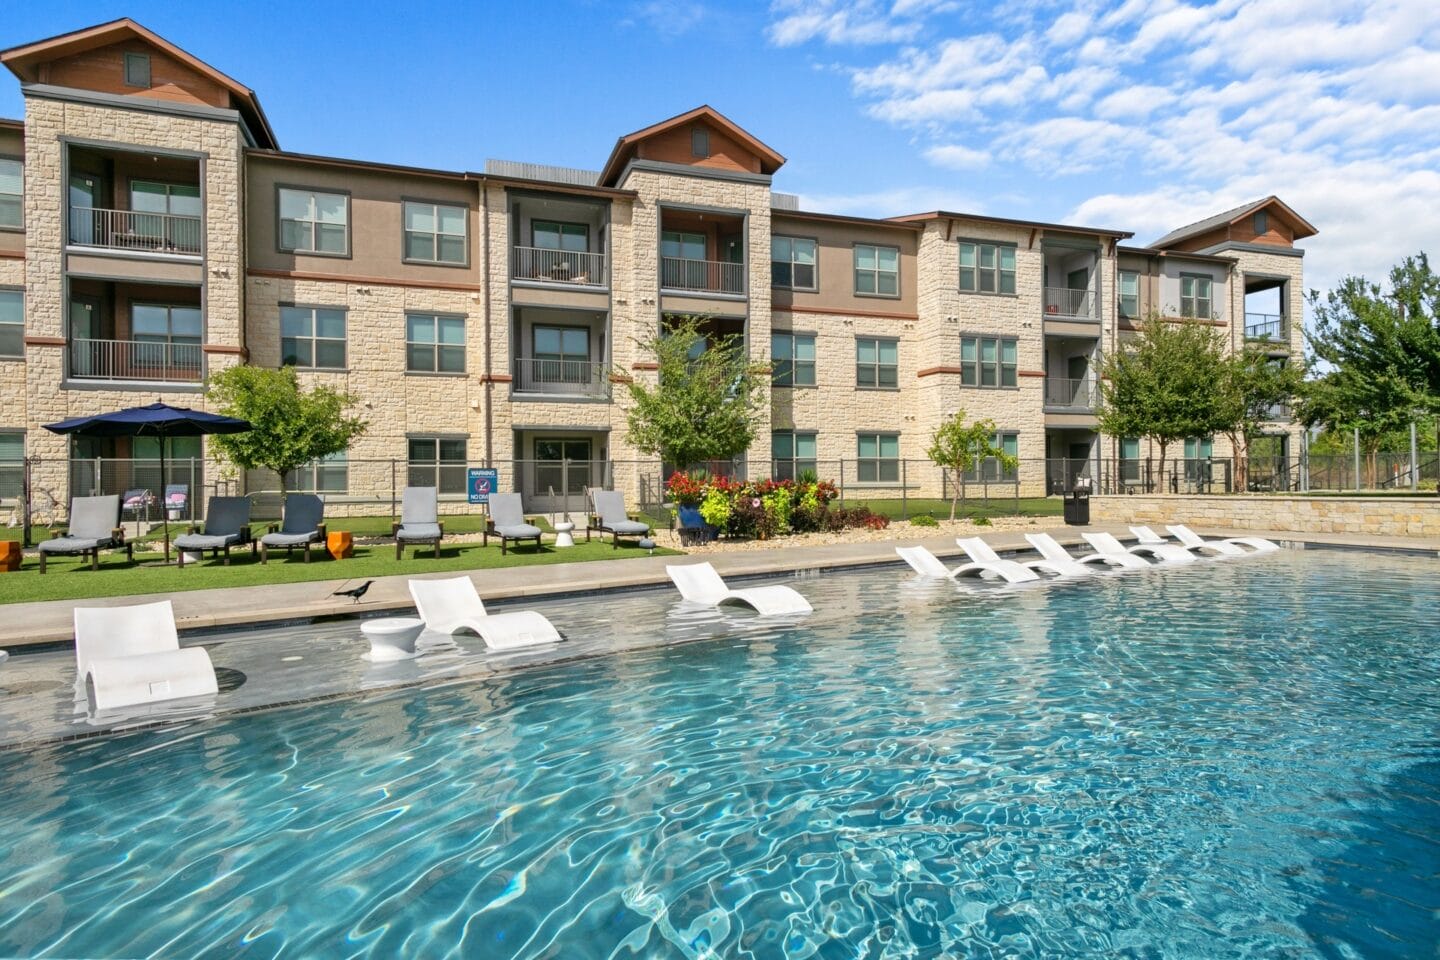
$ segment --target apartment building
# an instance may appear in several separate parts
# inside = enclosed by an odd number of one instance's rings
[[[770,185],[786,158],[716,110],[703,106],[619,138],[597,171],[488,160],[479,171],[445,171],[283,151],[254,91],[128,19],[1,51],[24,94],[25,119],[0,122],[0,471],[28,455],[36,487],[83,493],[97,484],[76,461],[150,461],[159,451],[143,441],[69,439],[42,430],[46,422],[154,400],[202,406],[204,377],[231,364],[294,365],[305,381],[342,387],[360,397],[370,429],[346,454],[301,470],[291,485],[323,492],[337,508],[388,498],[397,484],[434,482],[460,508],[466,464],[499,466],[502,485],[523,491],[532,510],[578,506],[581,489],[600,482],[635,491],[662,470],[626,442],[627,380],[657,376],[636,343],[677,315],[699,315],[713,334],[741,334],[753,359],[773,365],[759,442],[739,466],[753,475],[845,471],[847,484],[935,495],[933,476],[911,477],[903,462],[923,460],[932,428],[955,409],[996,421],[1002,445],[1024,460],[1016,479],[1027,493],[1051,490],[1113,462],[1123,473],[1151,452],[1140,442],[1096,432],[1096,365],[1151,312],[1213,323],[1233,349],[1260,340],[1280,363],[1301,354],[1302,241],[1316,230],[1274,196],[1177,230],[1147,247],[1127,246],[1131,232],[941,211],[875,220],[809,212]],[[1221,438],[1193,438],[1184,451],[1196,459],[1229,454]],[[172,455],[197,458],[212,481],[221,471],[197,440]],[[1297,443],[1298,434],[1276,410],[1276,443]],[[235,485],[262,488],[264,477],[235,477]]]

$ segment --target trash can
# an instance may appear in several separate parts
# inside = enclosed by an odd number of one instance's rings
[[[1076,488],[1065,498],[1063,510],[1064,520],[1067,525],[1089,525],[1090,519],[1089,489]]]

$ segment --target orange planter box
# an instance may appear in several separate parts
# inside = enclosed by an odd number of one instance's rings
[[[22,549],[20,543],[13,541],[0,541],[0,572],[14,572],[20,570],[22,557]]]
[[[332,558],[338,560],[353,557],[353,540],[351,532],[339,531],[328,533],[327,538],[327,550]]]

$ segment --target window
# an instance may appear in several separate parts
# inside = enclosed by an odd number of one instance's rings
[[[1253,228],[1254,232],[1257,236],[1265,234],[1268,228],[1267,215],[1265,211],[1259,211],[1254,214],[1253,223]]]
[[[773,333],[772,338],[772,383],[776,386],[816,386],[816,339],[814,335],[786,333]]]
[[[146,88],[151,87],[151,62],[148,54],[128,52],[123,57],[124,81],[126,86]]]
[[[20,431],[0,431],[0,499],[14,499],[23,496],[23,487],[24,433]]]
[[[1132,484],[1141,482],[1140,443],[1140,438],[1122,438],[1119,443],[1120,471],[1120,478],[1122,483]]]
[[[998,458],[992,456],[974,460],[970,469],[965,472],[964,477],[965,482],[984,483],[996,482],[1013,483],[1018,481],[1018,469],[1004,469]],[[998,431],[992,438],[991,442],[994,447],[1013,457],[1018,457],[1018,432],[1010,431]]]
[[[349,233],[348,226],[349,198],[347,194],[319,192],[301,189],[278,188],[278,197],[280,228],[280,247],[282,251],[343,256],[349,253]]]
[[[1181,287],[1181,317],[1207,319],[1212,318],[1212,279],[1206,276],[1182,274],[1180,279]]]
[[[131,338],[134,342],[180,344],[199,346],[201,340],[201,312],[198,306],[137,303],[131,303]]]
[[[899,297],[898,279],[899,259],[899,249],[895,247],[857,244],[854,249],[854,289],[857,294],[892,297]]]
[[[531,380],[546,383],[566,383],[584,385],[590,382],[589,329],[584,327],[537,326],[532,327],[532,363]]]
[[[202,216],[199,185],[144,181],[131,181],[131,209],[139,213],[169,214],[196,217]]]
[[[959,290],[969,292],[1011,294],[1016,294],[1016,248],[1011,245],[992,244],[961,241],[959,245]]]
[[[531,224],[532,234],[532,244],[535,248],[576,252],[588,252],[588,237],[589,227],[582,223],[566,223],[551,221],[534,220]]]
[[[961,338],[961,386],[998,387],[1015,387],[1018,383],[1018,348],[1016,339],[965,336]]]
[[[661,257],[677,258],[692,260],[705,260],[707,248],[705,235],[675,231],[663,231],[661,241]]]
[[[465,317],[424,314],[406,314],[407,370],[413,372],[463,373],[465,369]]]
[[[1213,439],[1209,437],[1191,437],[1184,440],[1185,479],[1191,483],[1202,482],[1209,479],[1210,471],[1209,461],[1213,458]]]
[[[817,437],[814,432],[776,431],[772,434],[772,480],[795,480],[805,471],[815,472],[817,467],[816,451]]]
[[[591,440],[587,439],[537,439],[534,443],[535,460],[534,489],[535,494],[549,494],[553,490],[555,496],[571,496],[583,494],[586,488],[595,485],[592,481],[591,470],[593,460]]]
[[[862,483],[898,483],[900,479],[899,450],[899,434],[873,433],[858,435],[858,481]]]
[[[435,486],[440,494],[462,494],[466,492],[467,442],[464,438],[431,438],[411,437],[408,442],[408,486]]]
[[[0,357],[22,357],[24,353],[24,320],[23,291],[15,289],[0,289]]]
[[[346,494],[348,490],[348,454],[342,451],[307,463],[298,468],[287,473],[285,480],[286,489],[292,492],[322,494]]]
[[[23,164],[19,159],[0,158],[0,228],[23,228]]]
[[[281,306],[281,364],[313,369],[343,369],[347,366],[346,310],[338,308],[299,306]]]
[[[444,205],[406,200],[403,205],[404,229],[404,260],[462,265],[467,262],[467,210],[464,206]]]
[[[893,339],[859,338],[857,342],[857,386],[861,388],[898,388],[898,341]]]
[[[781,237],[772,237],[772,285],[776,287],[812,291],[817,289],[816,262],[817,242],[812,239]]]
[[[698,158],[706,158],[710,157],[709,132],[705,127],[692,127],[692,156]]]
[[[1119,271],[1119,313],[1121,317],[1133,319],[1139,317],[1139,273],[1134,271]]]

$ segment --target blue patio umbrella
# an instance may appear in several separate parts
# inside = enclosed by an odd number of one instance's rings
[[[250,431],[251,424],[244,420],[186,408],[180,408],[158,403],[90,416],[74,418],[45,426],[47,430],[57,433],[93,437],[155,437],[159,439],[162,496],[167,482],[166,441],[172,437],[190,437],[214,434],[230,434]],[[167,521],[164,528],[165,557],[168,562],[170,541]]]

